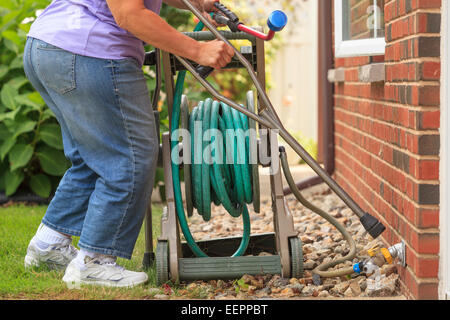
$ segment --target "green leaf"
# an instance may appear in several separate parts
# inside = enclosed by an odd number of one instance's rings
[[[20,108],[18,108],[14,110],[9,112],[0,114],[0,122],[6,119],[14,120],[14,119],[16,115],[20,110]]]
[[[8,197],[9,196],[13,195],[17,190],[20,185],[24,179],[24,174],[20,171],[7,171],[5,175],[5,193]]]
[[[0,191],[4,191],[5,189],[5,175],[8,170],[8,168],[5,161],[3,164],[0,160]]]
[[[52,188],[50,179],[44,174],[37,174],[39,175],[35,175],[30,178],[30,187],[35,194],[44,198],[48,198],[50,196],[51,190]]]
[[[37,123],[35,121],[29,120],[28,121],[22,122],[19,123],[14,125],[14,137],[16,138],[20,135],[24,133],[32,131],[35,127]]]
[[[17,32],[16,32],[12,30],[7,30],[2,32],[2,36],[6,39],[8,39],[10,40],[18,46],[20,46],[22,41],[20,37],[18,36]]]
[[[56,124],[46,124],[41,126],[39,134],[40,135],[40,139],[46,143],[48,145],[54,148],[59,150],[63,150],[63,145],[61,131],[60,126]]]
[[[154,183],[155,188],[159,183],[160,182],[164,182],[164,172],[163,168],[157,167],[156,169]]]
[[[19,53],[19,48],[17,44],[12,41],[8,39],[3,39],[3,44],[4,42],[5,47],[17,54]]]
[[[10,70],[15,69],[22,68],[23,66],[23,55],[21,54],[17,56],[17,57],[13,59],[9,66]]]
[[[11,136],[11,134],[4,125],[0,123],[0,141],[6,140],[7,138]]]
[[[5,85],[9,85],[13,87],[15,90],[19,90],[24,84],[28,83],[28,79],[24,77],[20,76],[18,77],[16,77],[7,82]]]
[[[0,32],[4,32],[2,31],[5,30],[16,21],[16,18],[21,14],[21,10],[14,10],[3,16],[0,23]]]
[[[45,104],[45,102],[41,96],[38,92],[35,91],[29,94],[28,93],[28,98],[32,101],[40,106],[44,106]]]
[[[40,147],[37,153],[37,156],[40,162],[41,166],[45,173],[56,176],[62,176],[69,167],[70,163],[65,157],[62,151],[46,146]]]
[[[6,65],[0,65],[0,80],[8,73],[9,69]]]
[[[5,84],[2,89],[0,93],[0,97],[1,101],[5,106],[11,110],[15,110],[17,106],[14,99],[18,94],[18,91],[13,86],[9,84]]]
[[[45,110],[42,115],[41,121],[44,121],[50,118],[56,118],[54,114],[51,109],[50,110],[49,108]]]
[[[19,168],[26,166],[30,160],[33,154],[33,149],[30,145],[24,144],[17,144],[10,150],[9,154],[10,170],[13,171]]]
[[[0,145],[0,160],[3,161],[5,157],[14,145],[16,143],[16,139],[15,137],[11,135]]]
[[[20,105],[23,105],[28,106],[38,111],[39,111],[42,109],[43,105],[32,100],[30,97],[33,94],[24,94],[16,97],[15,98],[16,103]]]

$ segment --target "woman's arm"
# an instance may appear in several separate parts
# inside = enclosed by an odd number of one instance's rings
[[[171,26],[156,14],[145,7],[143,0],[107,0],[108,5],[114,17],[117,24],[122,28],[128,31],[143,41],[163,50],[186,58],[194,61],[202,65],[209,66],[219,69],[223,67],[229,63],[234,54],[233,50],[230,46],[223,42],[218,40],[207,42],[199,42],[179,32]]]
[[[170,6],[181,9],[187,9],[185,5],[179,0],[163,0],[163,2]]]
[[[190,0],[192,4],[198,8],[201,12],[209,12],[216,11],[216,8],[214,7],[214,3],[220,1],[218,0]],[[163,0],[165,3],[171,6],[181,9],[188,9],[181,0]]]

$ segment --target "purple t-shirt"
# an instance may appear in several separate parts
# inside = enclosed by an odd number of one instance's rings
[[[28,36],[36,38],[63,49],[81,55],[106,59],[119,59],[131,57],[143,64],[145,54],[142,41],[127,31],[121,28],[117,25],[107,4],[106,0],[53,0],[51,4],[42,12],[32,25],[30,30]],[[145,6],[150,10],[158,14],[160,11],[162,0],[144,0]]]

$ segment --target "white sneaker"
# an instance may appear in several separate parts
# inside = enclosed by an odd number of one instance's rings
[[[68,266],[62,280],[66,283],[69,289],[79,288],[81,284],[114,287],[132,287],[144,283],[148,281],[148,275],[144,272],[136,272],[130,271],[116,264],[116,257],[101,255],[94,258],[85,255],[85,266],[80,266],[76,261],[72,261]]]
[[[69,263],[77,256],[78,252],[76,248],[71,245],[72,241],[71,239],[64,239],[61,243],[53,244],[49,245],[47,249],[41,249],[37,246],[35,238],[33,238],[30,243],[27,249],[27,253],[25,257],[24,262],[25,268],[29,268],[35,266],[40,266],[42,262],[52,269],[62,269],[66,268]]]

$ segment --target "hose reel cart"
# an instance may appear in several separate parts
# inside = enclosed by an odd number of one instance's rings
[[[207,41],[217,38],[226,42],[237,39],[249,41],[252,46],[235,49],[235,56],[227,68],[246,68],[257,90],[256,100],[252,91],[248,92],[244,107],[218,93],[206,79],[212,70],[165,52],[161,52],[162,57],[171,129],[162,135],[162,163],[164,170],[166,205],[161,221],[161,234],[157,242],[156,255],[157,283],[162,284],[169,280],[180,281],[239,278],[245,274],[280,274],[284,277],[302,278],[303,272],[302,244],[294,227],[293,218],[285,202],[281,173],[277,168],[282,168],[291,189],[300,202],[335,225],[344,235],[351,248],[348,255],[327,265],[321,265],[312,272],[319,282],[321,276],[336,276],[336,272],[327,273],[326,269],[354,257],[356,249],[353,239],[337,221],[305,200],[298,191],[290,173],[284,148],[279,146],[272,133],[279,134],[293,149],[359,217],[366,230],[375,238],[384,231],[384,226],[369,214],[364,212],[298,143],[283,127],[265,91],[264,40],[270,40],[276,31],[281,31],[288,20],[282,11],[276,11],[269,17],[268,24],[271,31],[267,35],[243,25],[234,14],[221,5],[215,19],[228,25],[232,31],[217,31],[188,0],[183,0],[186,6],[202,21],[194,32],[185,34],[199,41]],[[243,236],[208,240],[195,242],[189,229],[181,195],[180,168],[184,168],[185,190],[187,216],[191,216],[195,209],[207,222],[211,217],[211,203],[222,205],[236,220],[242,216],[244,228]],[[247,205],[252,204],[254,211],[260,212],[258,164],[271,167],[270,180],[274,233],[250,235],[250,222]],[[190,72],[218,101],[210,99],[198,103],[189,114],[189,101],[182,95],[185,72]],[[146,64],[156,64],[158,81],[155,96],[159,93],[161,78],[160,54],[158,50],[146,58]],[[151,209],[148,210],[146,225],[146,256],[143,260],[148,262],[152,245],[151,230]],[[236,134],[231,145],[208,135],[209,130],[221,131],[226,137],[230,131]],[[217,162],[203,152],[208,145],[213,145],[213,158],[226,160],[231,151],[234,162]],[[252,151],[257,145],[258,155],[267,154],[271,160],[267,162],[257,157],[258,162],[250,162]],[[259,140],[250,139],[241,133],[249,129],[256,129],[258,123]],[[190,133],[180,138],[177,130]],[[186,241],[180,242],[180,227]],[[211,31],[200,31],[204,24]],[[267,252],[272,255],[258,255],[262,252]],[[173,78],[177,74],[176,86]],[[348,274],[349,270],[340,270]]]
[[[187,244],[180,241],[173,189],[173,173],[171,164],[170,143],[170,137],[167,132],[163,137],[163,162],[166,185],[166,195],[167,205],[163,215],[161,227],[161,235],[158,239],[156,254],[157,272],[158,282],[163,283],[169,279],[169,271],[171,280],[224,279],[238,278],[245,274],[255,274],[266,273],[300,277],[302,273],[301,245],[294,229],[292,216],[285,208],[281,175],[279,171],[271,177],[271,184],[274,215],[274,225],[278,227],[277,233],[253,236],[248,239],[248,252],[256,256],[231,256],[243,238],[216,239],[197,243],[202,251],[207,253],[209,257],[195,257]],[[252,36],[240,33],[223,32],[228,39],[241,39],[245,38],[252,43],[251,52],[248,47],[246,57],[251,62],[257,72],[260,83],[264,83],[264,42]],[[175,72],[186,69],[172,56],[163,52],[164,69],[166,76],[166,88],[169,97],[173,89],[171,77]],[[186,207],[190,206],[192,196],[191,192],[193,181],[190,172],[198,168],[192,168],[187,164],[183,164],[186,190]],[[259,211],[259,179],[257,165],[252,167],[253,204],[255,211]],[[184,96],[181,102],[181,128],[188,128],[188,100]],[[213,35],[209,32],[199,32],[191,35],[200,40],[213,40]],[[253,92],[248,92],[247,97],[247,108],[254,112]],[[271,256],[257,256],[262,251],[275,253]],[[227,67],[232,68],[241,67],[238,62],[234,61]],[[296,261],[291,265],[292,255]],[[173,116],[173,111],[169,113]],[[183,154],[185,149],[183,144]]]

